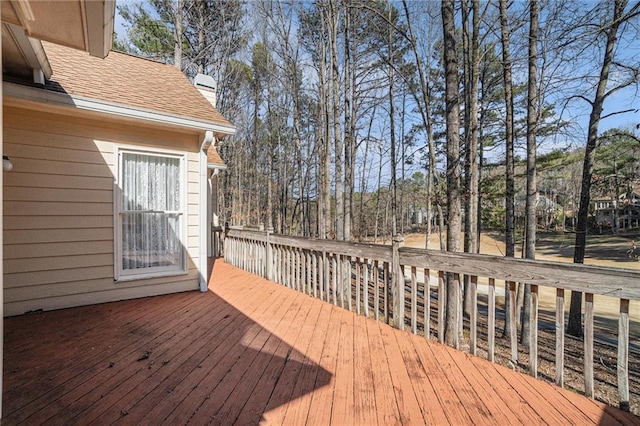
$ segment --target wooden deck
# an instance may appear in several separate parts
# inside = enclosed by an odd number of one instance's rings
[[[363,317],[273,283],[217,261],[207,294],[192,292],[14,317],[5,320],[3,424],[196,424],[266,424],[317,425],[385,424],[604,424],[640,424],[637,417],[541,381]]]

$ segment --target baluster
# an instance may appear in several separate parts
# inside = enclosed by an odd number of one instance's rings
[[[430,270],[425,268],[423,272],[424,274],[423,299],[423,317],[424,337],[429,340],[430,337],[430,295],[431,291],[430,286]]]
[[[530,327],[530,340],[529,344],[530,354],[530,374],[537,379],[538,355],[538,302],[539,298],[538,289],[538,285],[531,285],[531,304]]]
[[[360,258],[356,256],[355,265],[355,281],[356,303],[356,312],[358,315],[361,313],[360,300],[360,274],[361,276],[360,269]]]
[[[322,277],[321,279],[324,284],[325,288],[325,294],[326,302],[330,302],[331,293],[330,288],[330,279],[329,261],[327,257],[327,253],[323,251],[321,259],[322,261]]]
[[[510,298],[510,336],[511,356],[511,360],[514,365],[517,365],[518,351],[517,331],[516,318],[516,282],[509,282],[509,293],[508,297]]]
[[[331,258],[331,264],[332,270],[331,279],[331,283],[333,286],[333,304],[337,306],[338,304],[338,258],[337,260],[338,255],[334,254]]]
[[[619,327],[618,338],[617,374],[619,401],[619,406],[621,410],[630,411],[629,379],[628,362],[629,348],[629,299],[620,299],[620,306]]]
[[[477,293],[477,285],[478,277],[473,274],[470,278],[470,286],[469,286],[471,302],[472,303],[470,315],[470,352],[473,356],[477,354],[477,320],[478,316]]]
[[[454,313],[455,323],[458,325],[457,330],[462,331],[463,320],[462,315],[462,299],[461,288],[460,273],[453,273],[453,281],[454,297],[457,302],[458,306]],[[454,339],[453,346],[456,350],[460,349],[460,333],[456,332],[454,335]]]
[[[373,266],[373,270],[374,300],[374,318],[376,321],[379,320],[379,313],[380,305],[379,307],[380,295],[380,290],[379,267],[379,261],[375,259]]]
[[[595,296],[591,293],[585,293],[584,337],[584,369],[585,391],[585,395],[588,397],[593,398],[594,394],[594,384],[593,361],[594,351],[593,340],[594,328],[593,330],[594,310],[593,301]]]
[[[311,281],[313,288],[313,295],[316,299],[317,298],[317,294],[318,268],[318,260],[316,254],[316,252],[312,252],[311,255],[313,278]]]
[[[390,288],[389,271],[389,262],[384,262],[383,286],[384,319],[386,324],[389,324],[390,314],[389,298],[389,294],[391,290]]]
[[[556,384],[562,388],[564,385],[564,359],[565,325],[565,290],[557,288],[556,291],[556,345],[555,357],[556,373]]]
[[[412,333],[417,334],[417,269],[415,266],[411,266],[411,329]]]
[[[353,306],[352,287],[351,283],[352,271],[352,258],[349,256],[344,256],[344,268],[343,272],[344,276],[343,283],[343,288],[346,288],[347,304],[349,311],[353,311]]]
[[[365,317],[369,317],[369,286],[370,274],[369,261],[365,257],[363,265],[364,270],[363,271],[363,281],[364,279],[363,288],[363,295],[364,303],[363,305],[364,311],[363,313]]]
[[[489,278],[488,285],[488,358],[491,362],[495,361],[495,278]]]
[[[444,344],[445,316],[446,297],[445,280],[445,271],[439,271],[438,276],[439,276],[438,281],[438,341],[442,344]]]
[[[314,277],[313,260],[313,251],[309,250],[306,255],[307,280],[305,284],[304,293],[312,296],[312,290]]]

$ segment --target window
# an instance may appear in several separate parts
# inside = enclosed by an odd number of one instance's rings
[[[115,207],[117,224],[116,237],[116,279],[137,278],[183,272],[185,268],[184,229],[184,196],[183,157],[179,156],[120,150],[118,154],[119,172]]]

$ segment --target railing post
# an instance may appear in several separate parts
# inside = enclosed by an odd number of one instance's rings
[[[273,232],[273,227],[268,227],[266,230],[266,254],[265,258],[266,266],[265,268],[266,276],[265,278],[272,281],[273,279],[273,251],[270,239],[270,236]]]
[[[399,249],[403,247],[404,239],[403,235],[395,235],[392,240],[392,277],[391,292],[392,300],[393,326],[398,329],[403,330],[404,328],[405,291],[404,273],[401,269],[400,260]]]

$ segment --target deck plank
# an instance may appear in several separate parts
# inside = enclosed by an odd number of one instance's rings
[[[398,347],[397,336],[404,337],[404,333],[399,333],[388,325],[382,324],[380,328],[387,359],[389,372],[392,372],[391,378],[396,401],[399,411],[401,424],[421,424],[425,422],[421,410],[411,383],[406,364],[407,360],[403,359],[401,352]],[[415,362],[415,359],[411,359],[410,362]]]
[[[372,369],[375,387],[375,399],[378,419],[378,423],[386,425],[397,424],[401,424],[401,418],[398,406],[394,396],[394,389],[391,377],[392,373],[389,369],[389,364],[387,360],[380,328],[386,325],[376,321],[367,321],[367,332],[369,339],[369,350],[371,354],[372,364]]]
[[[168,423],[176,423],[196,415],[210,418],[216,414],[231,392],[238,383],[266,343],[271,334],[268,330],[256,322],[251,321],[238,327],[239,335],[235,335],[229,344],[224,344],[220,347],[227,347],[231,349],[223,355],[219,353],[214,356],[207,356],[199,365],[188,378],[180,383],[180,395],[184,395],[173,411],[166,417]],[[244,312],[253,314],[259,322],[263,318],[266,324],[273,324],[276,318],[283,315],[287,310],[291,297],[286,293],[280,303],[273,301],[264,310],[262,316],[247,308]],[[167,409],[176,404],[168,404]],[[150,418],[158,418],[151,414]]]
[[[438,400],[431,402],[440,404],[447,417],[449,424],[471,424],[475,421],[467,412],[465,408],[461,403],[463,399],[457,394],[453,384],[450,382],[448,372],[445,364],[439,362],[431,349],[431,345],[424,345],[422,340],[413,339],[414,347],[420,361],[424,367]]]
[[[287,361],[283,370],[273,389],[271,394],[264,408],[260,413],[262,416],[262,420],[269,424],[282,424],[286,415],[288,402],[292,399],[297,384],[302,378],[306,366],[311,364],[305,364],[306,355],[311,345],[315,329],[319,326],[323,308],[329,308],[326,304],[313,299],[310,305],[307,320],[301,324],[299,335],[296,341],[296,346],[299,350],[292,350],[287,355]],[[241,415],[238,419],[237,423],[242,424],[255,424],[255,421],[250,421]]]
[[[638,417],[533,378],[364,317],[217,261],[208,293],[191,292],[7,318],[5,322],[5,358],[3,408],[3,424],[182,424],[186,423],[243,424],[444,424],[640,424]]]
[[[45,409],[65,408],[63,396],[92,379],[113,364],[118,365],[128,359],[137,359],[153,342],[163,338],[165,334],[175,333],[175,324],[156,327],[151,320],[139,323],[131,322],[124,322],[114,337],[100,335],[97,339],[95,334],[92,342],[86,343],[82,338],[78,344],[63,342],[54,346],[58,350],[46,351],[51,345],[44,345],[46,356],[39,351],[40,358],[35,360],[35,365],[24,358],[18,360],[24,369],[30,369],[39,376],[20,385],[7,387],[8,398],[11,402],[6,409],[3,420],[7,422],[22,421]],[[65,353],[69,358],[61,364],[56,356],[49,357],[49,353]],[[167,317],[171,320],[186,307],[182,306]],[[17,408],[21,408],[19,412],[11,412]],[[109,348],[104,347],[110,342]],[[44,393],[38,389],[45,389]]]
[[[464,389],[465,400],[464,405],[469,415],[480,423],[480,419],[489,424],[508,424],[513,425],[522,423],[516,414],[511,408],[516,401],[511,400],[512,391],[510,387],[503,388],[506,383],[489,381],[476,369],[470,368],[462,370],[463,366],[470,364],[468,360],[472,355],[464,352],[452,350],[451,348],[438,344],[434,344],[430,346],[436,359],[446,360],[450,374],[452,384],[462,398],[460,390]]]
[[[375,386],[371,354],[369,350],[366,318],[362,316],[354,316],[354,339],[353,343],[354,357],[354,383],[353,387],[354,409],[354,425],[373,425],[378,424],[375,391]]]
[[[259,356],[255,359],[248,372],[234,389],[228,399],[215,416],[213,422],[217,424],[257,424],[260,419],[276,385],[291,352],[295,350],[287,342],[296,342],[301,328],[293,326],[298,318],[302,322],[307,320],[309,310],[305,309],[303,301],[298,301],[289,306],[286,314],[282,318],[278,326],[271,330],[271,336],[261,351],[265,356]],[[198,424],[198,417],[193,420]]]
[[[336,355],[337,363],[335,373],[335,386],[334,390],[331,417],[331,424],[354,424],[354,387],[353,383],[354,371],[354,315],[350,312],[346,310],[341,310],[340,315],[341,328],[338,338],[338,347]]]
[[[438,396],[431,382],[430,377],[420,359],[414,347],[412,340],[415,336],[402,335],[397,337],[398,347],[406,364],[407,370],[417,399],[423,414],[424,419],[427,424],[444,424],[448,423],[446,414],[443,406],[439,403]]]
[[[311,395],[311,399],[306,424],[311,425],[325,425],[330,423],[333,409],[333,394],[335,390],[336,382],[335,374],[333,373],[327,386],[316,389]],[[342,310],[334,305],[332,315],[332,321],[330,322],[321,357],[318,363],[320,367],[329,372],[335,373],[338,361],[339,361],[338,346],[342,323]]]
[[[276,422],[271,424],[299,425],[306,424],[311,405],[313,393],[308,391],[320,386],[324,383],[329,385],[331,378],[328,372],[320,367],[323,349],[327,340],[333,337],[329,337],[329,325],[335,322],[335,315],[339,314],[338,310],[332,305],[324,302],[318,322],[313,332],[311,343],[306,351],[299,380],[298,380],[293,388],[290,400],[286,406],[282,423]]]
[[[133,422],[155,407],[159,401],[174,395],[172,391],[178,381],[184,379],[186,372],[197,368],[204,358],[217,348],[225,348],[224,342],[232,338],[231,333],[236,325],[228,319],[233,315],[233,306],[223,304],[215,313],[207,315],[203,318],[188,318],[187,322],[198,325],[184,329],[188,332],[178,334],[152,351],[149,362],[137,369],[129,379],[109,390],[114,398],[103,398],[80,415],[84,420],[100,418],[101,422],[107,420],[116,421],[120,415],[127,415],[127,421]],[[115,409],[108,410],[116,404],[120,405]],[[247,300],[251,300],[251,295],[246,293]]]

